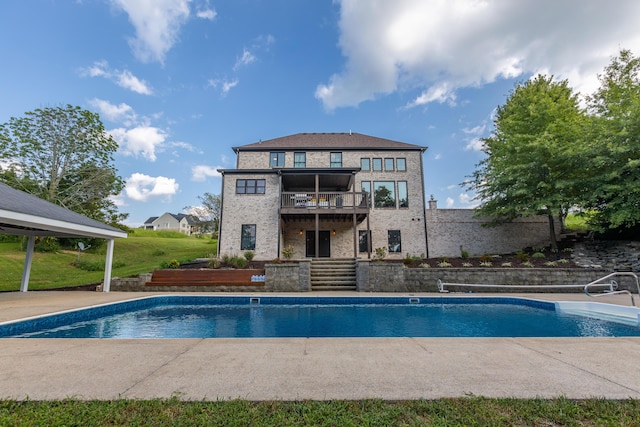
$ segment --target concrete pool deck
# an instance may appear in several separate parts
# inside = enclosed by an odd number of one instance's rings
[[[42,400],[71,398],[104,400],[123,398],[141,399],[177,397],[190,400],[244,399],[251,400],[313,400],[378,398],[387,400],[432,399],[472,395],[489,397],[548,398],[563,396],[570,398],[602,397],[611,399],[640,398],[639,338],[349,338],[189,339],[104,340],[96,339],[0,339],[0,398]],[[87,306],[148,296],[155,293],[39,292],[0,293],[0,322]],[[502,294],[545,300],[592,301],[582,294]],[[630,306],[627,294],[601,298],[597,301]],[[331,293],[311,292],[304,296],[325,296]],[[444,296],[440,294],[410,294],[417,296]],[[363,295],[343,292],[335,295]]]

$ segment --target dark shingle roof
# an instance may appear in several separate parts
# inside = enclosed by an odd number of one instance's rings
[[[122,231],[110,226],[44,200],[32,195],[13,188],[3,183],[0,183],[0,211],[5,211],[38,217],[48,220],[60,221],[69,224],[69,228],[73,229],[73,224],[103,230],[110,233],[123,233]],[[7,225],[11,225],[15,223],[7,218],[3,218],[0,213],[0,223]]]
[[[145,224],[150,224],[152,223],[160,217],[154,216],[153,217],[149,217],[144,223]]]
[[[348,132],[350,133],[300,133],[292,135],[254,143],[233,148],[236,153],[240,151],[259,151],[276,149],[281,150],[298,150],[302,149],[309,150],[361,150],[365,149],[388,150],[418,150],[425,151],[426,147],[361,134]]]

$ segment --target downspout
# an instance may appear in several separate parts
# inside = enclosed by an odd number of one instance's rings
[[[424,191],[425,180],[424,176],[423,157],[424,151],[425,153],[428,147],[424,147],[421,151],[420,158],[420,164],[422,184],[423,192],[422,190],[423,204],[422,211],[424,227],[425,238],[426,252],[426,258],[429,258],[428,233],[427,231],[426,210],[426,205],[425,201],[426,199],[426,195]]]
[[[216,258],[220,259],[220,245],[222,234],[222,223],[224,208],[224,196],[225,180],[225,176],[224,172],[221,172],[222,179],[221,182],[221,204],[220,215],[218,223],[218,238],[217,243]]]
[[[282,176],[280,171],[278,171],[279,187],[279,195],[278,222],[278,226],[277,249],[277,258],[281,257],[280,256],[281,247],[282,225],[282,218],[281,214],[282,204],[282,190],[283,192],[282,183]]]

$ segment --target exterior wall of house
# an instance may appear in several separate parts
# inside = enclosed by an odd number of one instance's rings
[[[424,208],[425,204],[421,164],[422,160],[422,152],[417,150],[343,151],[337,150],[315,151],[295,150],[306,153],[306,168],[330,168],[330,152],[342,152],[342,168],[360,168],[362,158],[368,158],[372,169],[374,157],[382,160],[384,170],[384,159],[393,158],[395,170],[398,157],[406,160],[406,171],[362,171],[357,174],[355,182],[356,191],[361,191],[363,182],[369,182],[372,189],[377,181],[393,182],[396,190],[396,201],[398,197],[397,182],[407,182],[409,208],[377,208],[372,204],[369,220],[372,244],[372,250],[381,247],[388,248],[388,231],[393,230],[400,230],[401,243],[400,252],[389,252],[388,258],[401,258],[407,253],[414,255],[426,254],[427,250],[426,244]],[[321,219],[320,229],[330,231],[331,258],[354,257],[354,241],[352,222],[327,222]],[[283,232],[283,245],[293,245],[296,257],[304,257],[306,250],[306,230],[315,230],[315,221],[311,221],[285,225]],[[264,152],[238,152],[238,169],[253,169],[270,168],[270,151]],[[294,151],[285,151],[285,168],[294,168]],[[364,221],[357,226],[357,230],[366,231],[368,224]],[[357,255],[364,258],[368,256],[366,252]],[[356,231],[356,244],[360,235]]]
[[[241,248],[242,224],[256,224],[256,239],[254,253],[256,260],[271,260],[278,257],[279,203],[279,185],[278,176],[272,173],[258,174],[224,174],[223,183],[223,197],[220,240],[219,245],[219,255],[242,255],[245,250]],[[236,194],[236,183],[237,179],[265,179],[265,194]]]
[[[169,213],[165,213],[159,217],[153,222],[154,230],[176,231],[180,231],[180,223]]]
[[[541,247],[549,245],[549,224],[547,216],[539,216],[517,219],[512,222],[495,227],[482,227],[489,221],[481,219],[474,218],[475,210],[471,209],[438,209],[435,201],[430,201],[426,213],[429,253],[429,257],[458,257],[461,253],[461,246],[472,256],[477,256],[485,254],[495,254],[515,252],[527,247]],[[560,232],[560,226],[557,221],[555,229],[558,236]]]

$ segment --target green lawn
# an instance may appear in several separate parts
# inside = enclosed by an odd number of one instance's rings
[[[115,239],[112,277],[128,277],[149,272],[160,267],[162,263],[175,259],[181,262],[189,261],[208,256],[216,251],[216,241],[208,238],[198,238],[168,233],[159,233],[137,230],[126,239]],[[29,290],[44,289],[98,283],[103,280],[106,245],[94,250],[93,248],[81,254],[81,269],[73,264],[79,258],[76,250],[60,250],[55,253],[34,253],[29,284]],[[26,252],[20,250],[20,243],[0,243],[0,291],[19,290]]]
[[[184,402],[177,399],[144,401],[140,400],[90,401],[67,400],[48,402],[0,400],[0,425],[15,426],[45,425],[50,426],[178,426],[402,426],[638,426],[640,422],[640,400],[613,401],[594,399],[575,401],[563,398],[547,400],[541,399],[490,399],[478,397],[453,399],[402,401],[393,402],[376,400],[350,401],[251,402],[242,400],[207,402]]]

